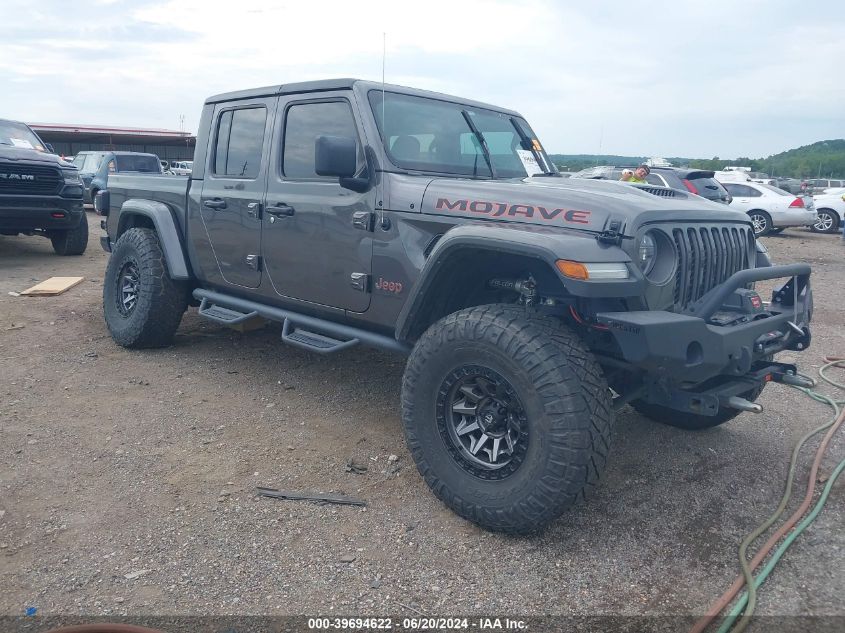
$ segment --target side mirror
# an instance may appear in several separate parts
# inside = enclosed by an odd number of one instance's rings
[[[107,189],[105,190],[98,191],[94,199],[93,203],[96,213],[101,216],[106,216],[109,214],[110,202],[110,193]]]
[[[48,151],[49,153],[54,154],[56,153],[53,145],[49,143],[45,143],[45,147]]]
[[[350,178],[355,175],[357,164],[357,143],[352,137],[324,136],[316,137],[315,146],[315,172],[322,176],[335,176],[341,178]]]

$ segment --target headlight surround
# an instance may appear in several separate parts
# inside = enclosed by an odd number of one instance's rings
[[[652,229],[647,231],[638,239],[635,260],[637,265],[644,275],[652,284],[663,285],[669,282],[674,274],[677,266],[677,254],[674,244],[667,234],[660,230]]]
[[[78,169],[61,169],[65,184],[78,185],[82,184],[79,174]]]

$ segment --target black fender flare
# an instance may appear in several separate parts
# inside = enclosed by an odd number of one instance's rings
[[[452,257],[466,250],[482,250],[504,254],[516,255],[536,260],[549,268],[557,276],[565,290],[576,296],[612,296],[619,297],[636,295],[641,281],[635,278],[619,282],[600,284],[601,294],[592,294],[599,290],[599,284],[566,279],[556,270],[556,260],[565,259],[588,262],[630,262],[630,257],[619,247],[599,243],[593,234],[570,231],[547,231],[542,227],[516,226],[497,223],[493,224],[465,224],[454,227],[438,240],[424,264],[399,315],[395,331],[398,341],[408,342],[418,314],[432,292],[436,292],[435,282],[448,267]]]
[[[182,243],[181,233],[169,207],[164,203],[142,199],[128,199],[120,208],[118,220],[118,236],[124,232],[128,218],[134,215],[142,216],[150,219],[155,227],[167,264],[170,277],[177,280],[186,280],[191,278]]]

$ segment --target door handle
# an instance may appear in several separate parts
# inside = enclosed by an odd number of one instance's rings
[[[226,201],[222,199],[217,198],[213,199],[208,199],[203,201],[203,205],[208,208],[215,209],[226,209],[227,205]]]
[[[293,216],[295,212],[294,208],[284,203],[280,203],[266,208],[266,213],[272,216],[278,217]]]

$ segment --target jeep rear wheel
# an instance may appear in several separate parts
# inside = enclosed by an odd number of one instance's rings
[[[73,256],[83,254],[86,250],[89,236],[87,216],[83,211],[79,226],[74,229],[50,232],[49,235],[55,253],[64,256]]]
[[[162,347],[170,344],[188,303],[187,283],[171,280],[156,232],[145,228],[132,228],[123,233],[117,241],[109,260],[104,281],[103,304],[106,323],[113,338],[120,345],[131,348]]]
[[[537,532],[587,494],[597,482],[608,455],[613,417],[607,385],[600,368],[582,341],[555,318],[529,315],[524,308],[505,305],[488,305],[456,312],[431,326],[417,343],[407,363],[402,386],[402,413],[407,443],[421,475],[435,494],[457,514],[487,529],[511,533]]]

